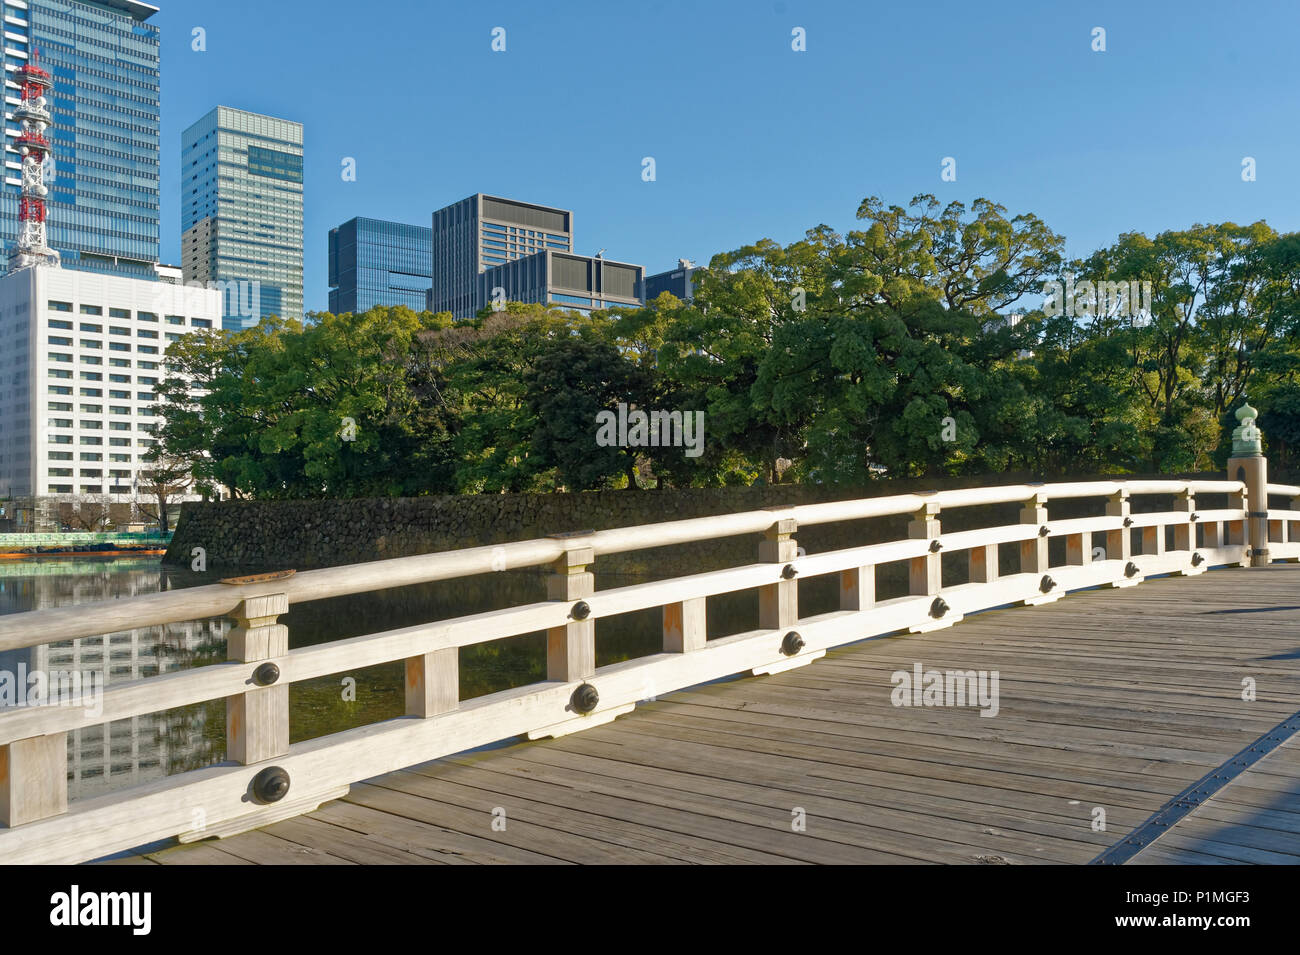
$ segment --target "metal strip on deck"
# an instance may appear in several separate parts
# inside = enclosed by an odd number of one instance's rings
[[[1300,710],[1292,715],[1174,797],[1121,841],[1110,847],[1091,861],[1089,865],[1123,865],[1171,831],[1175,825],[1202,805],[1253,765],[1259,762],[1300,731]]]

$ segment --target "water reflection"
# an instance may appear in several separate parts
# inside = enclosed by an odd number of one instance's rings
[[[222,761],[225,757],[225,702],[218,700],[75,731],[69,738],[69,797],[77,799]],[[544,577],[536,572],[508,572],[323,600],[293,606],[283,621],[289,627],[291,648],[296,648],[546,599]],[[99,671],[109,685],[225,660],[228,621],[218,619],[151,627],[0,654],[0,668],[15,672],[20,662],[29,668]],[[0,614],[71,605],[212,583],[216,575],[161,568],[156,557],[50,558],[0,562]],[[404,714],[403,663],[395,662],[290,685],[290,738],[295,742]],[[462,700],[545,679],[545,634],[534,633],[460,649]],[[662,643],[661,612],[656,608],[597,621],[597,666],[659,652]],[[709,638],[757,628],[757,599],[752,592],[708,598]],[[800,606],[804,616],[834,609],[834,581],[824,577],[800,582]],[[597,589],[629,585],[638,578],[597,574]]]

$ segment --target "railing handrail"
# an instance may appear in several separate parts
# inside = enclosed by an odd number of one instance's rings
[[[1241,493],[1246,486],[1237,480],[1102,480],[1098,481],[1008,485],[935,491],[776,508],[595,531],[588,535],[542,538],[309,570],[280,581],[236,585],[216,584],[140,596],[0,616],[0,651],[153,626],[229,615],[243,600],[272,592],[285,594],[290,604],[549,564],[574,546],[590,546],[596,556],[759,533],[782,520],[795,520],[800,527],[908,514],[927,506],[939,509],[1004,504],[1040,497],[1046,501],[1108,496],[1126,492],[1130,495]]]

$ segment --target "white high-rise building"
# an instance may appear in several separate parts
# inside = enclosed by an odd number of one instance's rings
[[[168,345],[182,336],[221,325],[221,293],[216,290],[37,265],[0,277],[0,498],[86,500],[129,503],[138,492],[138,475],[150,465],[142,459],[155,442],[154,434],[160,423],[156,387],[168,374],[164,356]]]

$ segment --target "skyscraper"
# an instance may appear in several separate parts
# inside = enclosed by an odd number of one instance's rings
[[[603,259],[603,250],[595,256],[573,255],[572,211],[492,196],[479,193],[432,213],[432,285],[428,297],[428,310],[450,312],[455,319],[471,318],[482,308],[511,301],[562,305],[583,312],[614,307],[635,307],[643,303],[644,269],[640,266]]]
[[[376,306],[404,305],[418,312],[426,308],[426,297],[431,285],[431,229],[424,227],[362,217],[356,217],[331,230],[328,240],[329,311],[335,314],[364,312]]]
[[[477,276],[486,269],[541,251],[572,252],[572,212],[565,210],[490,196],[479,193],[437,211],[432,216],[432,287],[430,311],[449,311],[457,318],[471,317],[481,305],[477,300]]]
[[[303,129],[299,122],[218,106],[183,132],[181,174],[182,229],[182,265],[186,282],[213,283],[223,294],[223,328],[248,328],[270,314],[301,319],[303,310]]]
[[[159,8],[132,0],[1,0],[3,9],[6,129],[4,182],[0,190],[0,239],[4,244],[0,272],[18,237],[21,181],[13,111],[19,94],[14,72],[37,57],[54,78],[52,156],[46,179],[50,209],[49,245],[59,253],[64,268],[151,279],[159,254],[159,30],[148,21]]]

